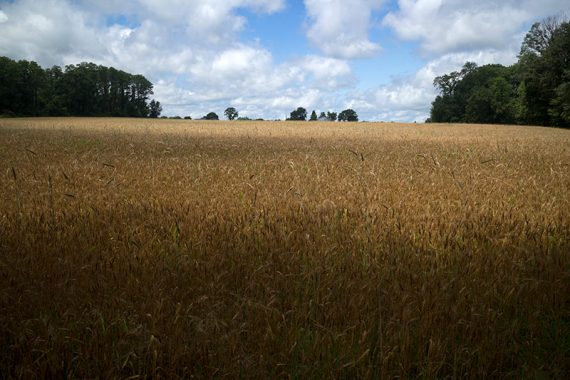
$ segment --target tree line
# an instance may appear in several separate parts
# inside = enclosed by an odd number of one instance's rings
[[[315,110],[313,110],[310,116],[309,121],[329,121],[333,122],[337,120],[341,122],[350,121],[354,122],[358,121],[358,115],[354,110],[350,109],[346,109],[338,114],[335,112],[321,112],[317,118],[317,114]],[[290,117],[285,120],[300,121],[307,121],[307,111],[304,107],[299,107],[290,113]]]
[[[353,109],[347,109],[338,114],[335,112],[321,112],[317,118],[317,111],[313,110],[308,121],[341,121],[339,122],[347,121],[351,121],[355,122],[358,121],[358,115]],[[290,113],[290,117],[285,120],[290,121],[307,121],[307,111],[304,107],[299,107]],[[247,117],[239,117],[239,113],[235,107],[228,107],[224,112],[224,114],[228,120],[253,120]],[[210,112],[199,120],[219,120],[218,115],[214,112]],[[186,119],[192,119],[189,115],[183,118]],[[182,119],[182,117],[176,116],[175,119]],[[255,119],[259,121],[264,119]]]
[[[467,62],[461,70],[434,78],[434,86],[441,92],[432,103],[430,117],[426,122],[454,122],[515,124],[570,127],[570,22],[560,17],[550,17],[533,25],[523,40],[517,63],[507,67],[497,64],[479,66],[472,62]]]
[[[0,114],[7,116],[114,116],[137,117],[158,117],[162,110],[160,102],[149,99],[153,92],[153,84],[142,75],[133,75],[117,69],[85,62],[75,65],[68,65],[63,68],[56,66],[44,69],[35,62],[24,60],[16,61],[6,57],[0,57]]]

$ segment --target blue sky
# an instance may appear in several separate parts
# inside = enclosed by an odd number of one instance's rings
[[[434,77],[459,68],[468,60],[479,64],[496,63],[509,64],[514,63],[524,35],[534,21],[563,12],[570,14],[568,0],[479,0],[292,0],[135,0],[118,2],[114,0],[0,0],[0,54],[15,59],[34,60],[45,66],[90,61],[145,75],[156,85],[154,97],[163,104],[164,114],[199,117],[213,110],[221,115],[226,107],[235,106],[242,116],[284,119],[295,107],[302,106],[311,111],[340,111],[347,108],[354,108],[363,120],[423,121],[428,115],[431,102],[436,95],[432,83]]]

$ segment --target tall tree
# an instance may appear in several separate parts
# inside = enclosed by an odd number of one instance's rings
[[[327,112],[327,118],[331,121],[333,122],[337,120],[337,113],[335,112],[329,112],[331,111]]]
[[[219,119],[218,115],[214,112],[211,112],[202,118],[205,120],[219,120]]]
[[[150,115],[149,98],[153,93],[153,84],[141,75],[133,75],[116,69],[85,62],[75,65],[67,65],[64,70],[57,66],[43,70],[36,62],[22,61],[17,62],[5,57],[0,57],[0,113],[6,114],[36,116],[45,115],[57,116],[62,115],[95,116],[124,116],[145,117]]]
[[[290,118],[287,120],[291,120],[304,121],[307,119],[307,113],[306,109],[302,107],[298,107],[298,108],[290,113]]]
[[[433,84],[440,90],[440,95],[436,97],[432,105],[430,120],[434,122],[459,122],[482,123],[514,123],[516,113],[516,82],[514,78],[512,69],[499,65],[487,65],[479,67],[472,63],[467,62],[461,72],[454,74],[437,77]],[[456,79],[450,92],[448,85],[441,85],[446,82],[446,77],[452,77]]]
[[[62,82],[64,74],[62,70],[59,66],[54,66],[45,70],[45,86],[41,92],[42,103],[44,108],[42,114],[49,116],[63,116],[68,114],[66,103],[66,95],[64,91]]]
[[[544,50],[548,47],[553,36],[556,31],[566,20],[561,16],[551,16],[540,22],[535,22],[528,33],[526,34],[522,44],[519,56],[524,56],[529,54],[538,56],[542,54]]]
[[[228,107],[224,112],[224,113],[228,119],[228,120],[232,120],[236,119],[239,115],[237,110],[233,107]]]
[[[162,107],[159,101],[155,101],[154,99],[150,101],[149,108],[149,117],[152,118],[158,118],[160,115],[162,111]]]
[[[317,121],[317,115],[315,111],[316,110],[313,110],[310,117],[310,121]]]
[[[346,109],[339,114],[338,119],[339,121],[354,122],[358,121],[358,116],[356,112],[354,110],[350,109]]]
[[[521,122],[530,124],[547,125],[570,126],[570,121],[566,116],[565,108],[567,107],[566,85],[570,80],[570,23],[560,18],[549,18],[540,23],[535,23],[525,38],[517,66],[519,85],[518,112]]]

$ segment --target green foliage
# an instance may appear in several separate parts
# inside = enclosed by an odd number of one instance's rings
[[[153,93],[153,84],[141,75],[133,75],[116,69],[85,62],[77,65],[67,65],[64,70],[57,66],[45,70],[34,62],[24,60],[15,61],[6,57],[0,57],[0,113],[21,116],[62,116],[66,115],[89,116],[119,116],[142,117],[158,117],[162,109],[159,102],[148,103],[149,98]]]
[[[236,119],[239,115],[238,111],[233,107],[228,107],[224,112],[228,120],[232,120]]]
[[[152,100],[149,104],[149,117],[152,118],[156,118],[160,115],[162,111],[162,107],[158,101]]]
[[[300,121],[305,121],[307,118],[307,113],[306,109],[302,107],[298,107],[298,108],[290,113],[290,118],[286,120],[290,120],[295,121],[295,120]]]
[[[313,110],[310,117],[310,121],[317,121],[317,115],[315,111],[316,110]]]
[[[354,122],[358,121],[358,117],[357,113],[353,110],[352,109],[348,109],[343,111],[339,114],[338,119],[339,121]]]
[[[549,111],[550,116],[558,121],[562,125],[570,125],[570,81],[565,82],[556,88],[555,95],[551,103],[552,107]]]
[[[570,23],[559,18],[551,17],[539,23],[535,23],[525,37],[517,63],[509,68],[499,65],[487,65],[479,67],[473,63],[466,63],[461,71],[443,75],[435,78],[434,85],[440,92],[432,104],[430,122],[507,123],[531,124],[570,127]]]
[[[219,119],[218,115],[214,112],[211,112],[202,118],[205,120],[219,120]]]
[[[530,30],[526,35],[521,46],[520,56],[531,54],[532,55],[540,55],[547,49],[556,30],[560,27],[563,22],[562,17],[549,17],[540,22],[535,22],[532,26]]]
[[[335,112],[327,112],[327,117],[330,121],[334,121],[333,122],[337,120],[337,113]]]

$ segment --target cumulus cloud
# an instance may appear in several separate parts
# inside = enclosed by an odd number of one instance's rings
[[[192,117],[203,113],[207,105],[221,107],[229,105],[237,107],[242,115],[256,117],[263,115],[270,118],[282,118],[293,108],[300,106],[309,107],[322,106],[336,89],[352,86],[355,81],[354,74],[346,61],[318,56],[310,56],[276,65],[270,52],[261,48],[244,45],[238,45],[213,55],[198,57],[191,68],[184,87],[191,88],[201,88],[199,92],[179,90],[174,82],[158,82],[155,92],[170,109],[181,109],[185,105],[194,105]]]
[[[531,0],[478,1],[464,0],[398,0],[399,7],[398,11],[388,13],[383,20],[383,25],[393,28],[401,39],[421,41],[423,52],[441,54],[449,52],[492,48],[499,49],[507,47],[512,43],[513,37],[517,38],[522,26],[526,23],[539,20],[544,16],[570,9],[567,0],[549,0],[538,2]]]
[[[229,105],[243,107],[242,114],[260,117],[283,117],[289,107],[314,106],[323,98],[325,92],[352,85],[355,79],[348,62],[340,59],[310,55],[279,63],[274,62],[272,53],[257,43],[249,44],[237,41],[237,32],[245,21],[235,10],[244,6],[255,12],[270,13],[279,11],[284,5],[284,0],[203,0],[185,1],[179,0],[119,2],[104,0],[80,0],[73,2],[66,0],[20,0],[3,6],[0,20],[4,22],[0,36],[0,54],[17,59],[33,59],[44,65],[60,65],[89,61],[112,66],[134,73],[142,73],[155,83],[155,97],[162,102],[166,114],[191,115],[196,118],[213,109],[223,109]],[[109,15],[131,17],[134,22],[109,22]]]
[[[2,30],[0,34],[0,55],[35,60],[48,65],[63,63],[67,55],[73,54],[89,56],[103,55],[105,48],[100,42],[97,31],[90,26],[91,18],[84,13],[71,7],[67,2],[56,0],[35,1],[31,0],[23,0],[19,2],[4,4]]]
[[[369,40],[368,36],[371,25],[372,11],[381,7],[383,0],[355,0],[351,1],[337,0],[304,0],[308,15],[312,23],[307,32],[308,39],[328,56],[340,58],[350,58],[369,57],[379,52],[380,45]]]
[[[514,64],[517,51],[513,49],[501,50],[491,49],[483,51],[452,53],[445,54],[427,63],[412,75],[394,79],[388,84],[369,89],[365,91],[354,91],[348,95],[347,105],[359,109],[364,119],[371,120],[396,121],[413,121],[422,122],[429,117],[431,103],[437,94],[433,84],[434,77],[460,69],[468,61],[481,65],[498,63],[506,65]]]
[[[324,90],[332,91],[342,88],[350,87],[356,83],[356,79],[353,74],[350,66],[347,61],[338,59],[318,56],[307,56],[297,64],[300,70],[305,71],[312,79],[314,87]]]
[[[65,63],[78,58],[99,62],[122,63],[127,69],[146,61],[152,67],[162,63],[168,70],[181,62],[181,58],[189,58],[193,49],[224,48],[236,42],[236,32],[240,30],[247,21],[236,13],[237,8],[250,8],[255,11],[267,13],[277,12],[284,7],[284,0],[135,0],[131,2],[119,2],[108,0],[19,0],[3,5],[0,16],[2,31],[0,35],[0,54],[36,60],[45,64]],[[129,15],[137,20],[136,26],[108,25],[108,15]]]
[[[355,108],[363,120],[425,120],[435,93],[432,83],[434,77],[460,68],[465,61],[510,64],[514,62],[522,39],[531,22],[561,10],[570,11],[566,0],[544,0],[539,3],[529,0],[515,0],[469,2],[465,0],[399,0],[399,8],[376,20],[386,2],[382,0],[304,0],[307,15],[306,36],[317,51],[278,59],[260,40],[244,41],[239,38],[248,21],[240,9],[267,15],[285,9],[286,0],[136,0],[125,2],[110,0],[14,0],[0,4],[0,54],[16,59],[34,60],[45,66],[91,61],[147,76],[155,85],[155,97],[163,104],[165,114],[200,117],[210,111],[222,112],[228,105],[237,107],[241,115],[253,117],[282,118],[298,106],[323,111]],[[428,60],[414,75],[395,78],[380,86],[365,89],[358,85],[359,79],[352,69],[350,59],[373,56],[379,52],[381,46],[370,37],[372,28],[381,26],[393,29],[399,39],[418,41]]]
[[[4,12],[0,10],[0,23],[4,23],[4,22],[8,21],[8,17]]]

